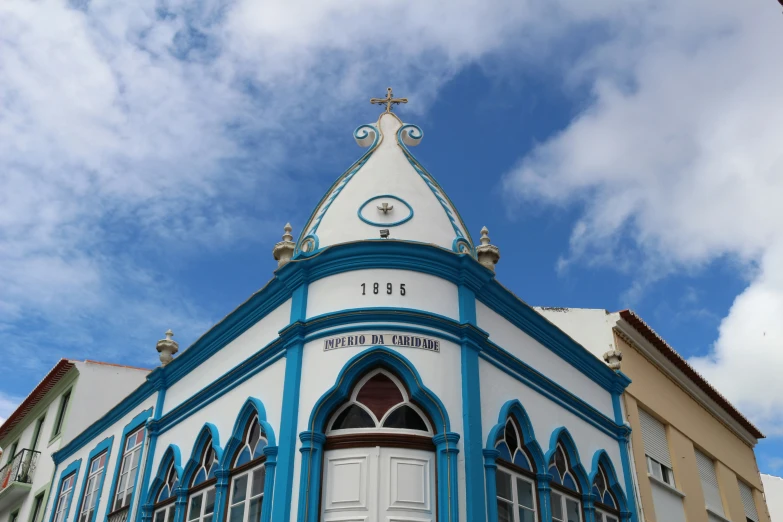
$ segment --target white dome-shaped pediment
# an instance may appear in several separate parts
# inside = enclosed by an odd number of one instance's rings
[[[435,180],[413,157],[408,148],[421,142],[422,132],[417,126],[404,124],[394,113],[384,112],[376,124],[360,126],[354,134],[357,143],[370,149],[336,181],[322,199],[310,218],[297,245],[296,257],[308,256],[328,246],[364,240],[402,240],[431,244],[459,253],[475,255],[474,245],[456,209]],[[381,230],[388,230],[388,239],[382,239]]]

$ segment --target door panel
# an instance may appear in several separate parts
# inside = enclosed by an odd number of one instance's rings
[[[325,452],[324,491],[322,517],[323,522],[434,522],[434,453],[422,450],[377,447],[333,450]]]

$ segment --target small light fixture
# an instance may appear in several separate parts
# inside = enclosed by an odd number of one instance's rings
[[[387,239],[389,236],[389,229],[381,229],[380,232],[380,237],[383,239]]]

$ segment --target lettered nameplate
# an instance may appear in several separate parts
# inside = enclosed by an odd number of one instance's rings
[[[355,334],[331,337],[324,339],[324,351],[327,351],[340,348],[381,345],[422,349],[429,351],[436,352],[440,352],[440,341],[433,338],[401,333],[386,333],[359,333]]]

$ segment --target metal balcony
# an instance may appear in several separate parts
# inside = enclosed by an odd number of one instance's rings
[[[40,452],[27,449],[23,449],[13,456],[12,460],[0,469],[0,510],[16,502],[23,497],[30,491],[33,477],[36,467]]]

